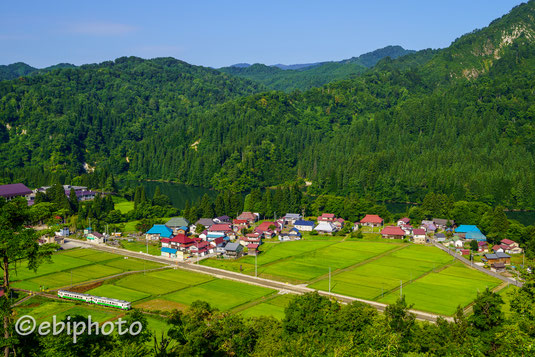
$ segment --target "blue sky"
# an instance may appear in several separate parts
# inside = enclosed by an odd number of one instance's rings
[[[132,55],[148,58],[171,56],[196,65],[219,67],[241,62],[273,64],[279,63],[288,64],[345,59],[389,45],[400,45],[408,49],[440,48],[448,46],[453,40],[474,29],[484,27],[492,20],[505,14],[513,7],[523,2],[516,0],[390,0],[281,1],[277,0],[263,1],[210,1],[206,0],[184,1],[100,1],[27,1],[5,3],[0,12],[0,64],[8,64],[21,61],[39,68],[63,62],[82,64],[99,62]]]

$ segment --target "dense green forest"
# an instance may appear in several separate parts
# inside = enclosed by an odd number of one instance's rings
[[[484,29],[465,35],[443,50],[425,50],[396,59],[383,59],[371,70],[359,76],[302,92],[265,91],[261,84],[168,58],[149,60],[122,57],[113,62],[56,70],[47,73],[0,82],[0,167],[3,182],[23,181],[33,186],[53,181],[80,182],[84,173],[95,168],[104,183],[107,175],[137,179],[161,179],[237,192],[289,183],[310,181],[309,194],[355,195],[381,200],[421,202],[428,192],[451,194],[455,200],[481,201],[491,205],[501,204],[510,208],[534,208],[535,196],[535,141],[533,84],[535,80],[534,1],[517,7]]]
[[[35,68],[26,64],[21,62],[17,62],[9,65],[0,65],[0,80],[8,80],[17,78],[22,76],[26,76],[32,74],[42,74],[56,69],[63,68],[74,68],[75,66],[71,64],[66,63],[62,63],[41,69]]]
[[[268,66],[261,64],[256,64],[249,66],[234,66],[221,68],[218,70],[232,75],[249,79],[261,83],[270,89],[275,90],[287,91],[298,90],[307,90],[314,87],[319,87],[332,81],[344,79],[364,73],[367,69],[376,65],[381,59],[386,58],[395,59],[413,53],[414,51],[404,49],[400,46],[389,46],[355,57],[349,59],[336,62],[323,62],[296,69],[282,69],[277,66]],[[300,66],[298,65],[288,66],[289,68]]]

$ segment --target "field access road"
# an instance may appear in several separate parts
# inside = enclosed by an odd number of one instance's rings
[[[349,303],[356,301],[365,303],[375,308],[380,311],[385,311],[387,304],[352,297],[309,288],[303,285],[296,285],[247,275],[216,268],[200,265],[190,263],[178,262],[169,258],[155,256],[144,253],[135,252],[124,249],[111,247],[82,241],[69,240],[81,247],[91,248],[116,254],[165,264],[182,269],[210,275],[217,278],[231,280],[278,290],[284,292],[296,294],[300,294],[317,291],[321,295],[334,298],[344,303]],[[452,317],[429,313],[416,310],[409,310],[414,314],[417,319],[427,321],[435,322],[439,316],[449,321],[453,321]]]

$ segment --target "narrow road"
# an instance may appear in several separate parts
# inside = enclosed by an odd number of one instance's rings
[[[144,253],[138,253],[119,248],[110,247],[81,241],[76,241],[80,246],[130,257],[166,264],[186,270],[210,275],[218,278],[236,281],[264,287],[295,294],[302,294],[316,291],[321,295],[334,298],[344,303],[350,303],[356,301],[368,304],[380,311],[385,311],[387,304],[352,297],[313,289],[308,287],[295,285],[276,281],[247,275],[211,267],[189,263],[179,262],[169,258],[154,256]],[[420,320],[435,322],[439,316],[449,321],[453,321],[452,317],[439,315],[416,310],[409,310]]]

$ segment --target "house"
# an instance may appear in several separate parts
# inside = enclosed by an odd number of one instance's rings
[[[167,226],[163,224],[156,224],[151,227],[146,233],[146,240],[159,240],[162,238],[171,238],[173,235],[173,230]]]
[[[225,245],[225,241],[223,237],[218,237],[211,241],[210,240],[210,245],[214,247],[223,247]]]
[[[228,223],[222,223],[218,224],[215,224],[213,225],[208,229],[209,233],[220,233],[225,234],[225,235],[230,233],[233,232],[230,224]]]
[[[61,245],[65,243],[64,238],[63,236],[54,235],[44,235],[46,236],[42,236],[39,241],[42,244],[49,243],[53,243]]]
[[[228,243],[225,247],[225,253],[226,257],[233,258],[238,258],[242,256],[243,254],[243,245],[242,245],[238,243]]]
[[[248,255],[257,256],[259,254],[259,250],[258,249],[259,245],[257,244],[249,244],[247,245],[248,251]]]
[[[162,238],[161,240],[160,238],[161,246],[164,247],[170,247],[170,240],[172,239],[168,238]]]
[[[454,241],[454,246],[457,248],[463,248],[464,246],[464,242],[462,240],[458,239],[459,240]]]
[[[433,220],[432,220],[434,224],[438,229],[442,229],[442,230],[446,229],[446,228],[454,225],[456,221],[452,220],[439,218],[433,218]]]
[[[174,217],[167,221],[165,225],[170,228],[174,231],[174,235],[175,234],[179,233],[176,230],[182,227],[186,226],[186,227],[190,225],[188,220],[183,217]]]
[[[295,220],[294,227],[296,228],[300,231],[312,231],[314,227],[314,222],[305,220],[297,220],[296,222]]]
[[[434,221],[424,220],[421,223],[421,224],[420,228],[425,230],[427,232],[435,232],[437,228],[433,222]]]
[[[280,232],[279,235],[279,241],[287,241],[300,240],[302,237],[301,232],[300,234],[299,230],[294,227],[292,229]]]
[[[283,218],[287,224],[294,225],[296,221],[302,220],[302,215],[294,213],[287,213]]]
[[[335,219],[335,214],[327,213],[323,213],[321,216],[317,217],[317,221],[320,222],[333,222]]]
[[[443,233],[436,233],[434,236],[435,239],[439,242],[444,242],[446,239],[446,235]]]
[[[413,230],[413,226],[411,225],[404,225],[399,227],[405,232],[405,235],[412,235]]]
[[[239,220],[247,220],[249,224],[253,224],[254,223],[258,220],[259,216],[258,213],[247,212],[243,212],[236,218]]]
[[[261,239],[262,237],[259,233],[255,232],[256,233],[249,233],[244,237],[240,238],[240,243],[245,246],[251,243],[260,244],[262,243]]]
[[[478,252],[488,252],[488,243],[485,241],[482,241],[478,242]]]
[[[410,222],[410,218],[406,217],[404,217],[397,221],[397,225],[401,227],[402,226],[408,225]]]
[[[208,229],[213,225],[216,223],[210,218],[201,218],[196,222],[195,223],[195,229],[200,225],[201,225]]]
[[[494,254],[484,254],[484,256],[482,259],[483,262],[488,262],[493,268],[496,263],[501,263],[506,264],[504,265],[510,264],[510,259],[511,257],[505,253],[499,252],[498,252]]]
[[[461,255],[465,256],[469,256],[470,254],[470,249],[461,249],[460,251]]]
[[[331,234],[337,231],[337,230],[336,226],[332,223],[327,221],[319,221],[317,226],[313,229],[319,233],[327,234]]]
[[[414,229],[412,233],[413,242],[417,244],[425,244],[426,242],[426,234],[425,230],[421,229]]]
[[[107,240],[107,239],[103,234],[96,232],[92,232],[88,234],[87,233],[86,237],[88,241],[93,242],[98,244],[102,244],[106,242]]]
[[[494,265],[493,266],[497,273],[498,272],[503,272],[507,269],[505,269],[505,264],[503,263],[497,262],[499,263],[494,263]]]
[[[275,231],[279,231],[280,229],[278,223],[270,221],[265,221],[260,224],[254,231],[254,232],[258,233],[266,238],[272,238],[275,233]]]
[[[481,232],[477,226],[473,225],[460,225],[455,229],[455,233],[459,233],[476,232]]]
[[[231,218],[229,216],[223,215],[224,216],[217,217],[212,220],[216,223],[230,223]]]
[[[189,229],[187,226],[182,226],[180,227],[175,230],[174,229],[174,234],[181,234],[186,235],[188,233]]]
[[[57,236],[64,237],[68,237],[70,235],[70,231],[68,227],[62,227],[59,231],[54,234]]]
[[[31,190],[22,183],[16,183],[14,184],[0,185],[0,197],[4,197],[8,201],[16,197],[25,197],[27,200],[34,192]]]
[[[236,232],[238,232],[242,230],[242,229],[246,229],[249,228],[249,225],[247,220],[243,219],[244,220],[235,219],[232,221],[233,225],[233,230]]]
[[[208,254],[209,252],[210,243],[206,241],[202,241],[200,242],[196,242],[191,246],[189,248],[189,252],[197,256],[204,256]]]
[[[396,226],[387,226],[382,229],[381,234],[383,238],[394,239],[403,239],[405,235],[405,233],[400,227]]]
[[[494,245],[492,248],[492,249],[494,253],[499,253],[497,252],[503,253],[505,252],[505,248],[500,245]]]
[[[202,240],[211,241],[217,238],[222,238],[226,237],[225,233],[217,232],[209,232],[203,237],[199,236]]]
[[[471,231],[465,233],[465,239],[468,240],[475,240],[479,242],[482,241],[486,241],[487,239],[485,235],[480,232]]]
[[[177,258],[177,250],[172,248],[166,247],[162,247],[161,250],[161,255],[162,257],[173,258]]]
[[[380,216],[376,215],[371,215],[367,214],[362,220],[361,218],[360,224],[361,226],[376,227],[382,226],[383,222],[383,220]]]
[[[342,228],[343,228],[345,221],[343,218],[336,218],[333,222],[334,226],[339,230]]]
[[[501,241],[501,246],[504,246],[505,248],[505,252],[509,254],[521,254],[523,251],[523,249],[519,247],[519,244],[509,239],[504,239],[502,240]]]

